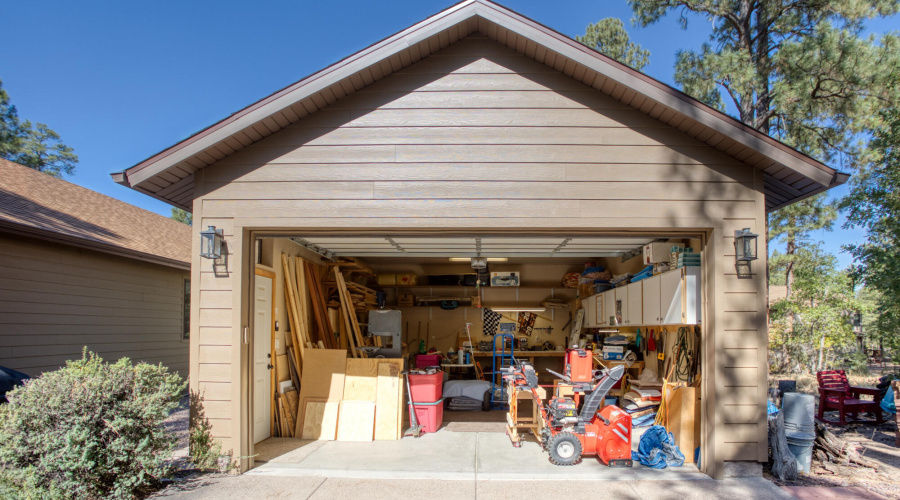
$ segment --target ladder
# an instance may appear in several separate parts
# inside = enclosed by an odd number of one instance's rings
[[[513,335],[506,333],[494,335],[493,340],[492,368],[491,405],[491,409],[504,409],[508,408],[507,384],[504,383],[503,376],[503,369],[512,367],[514,363],[513,348],[514,350],[514,339]],[[507,353],[505,347],[509,345],[509,352]]]

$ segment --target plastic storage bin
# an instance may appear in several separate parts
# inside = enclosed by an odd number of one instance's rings
[[[422,426],[422,430],[427,433],[433,433],[437,431],[442,424],[444,407],[442,398],[440,400],[430,403],[414,403],[413,406],[418,424]]]
[[[420,354],[416,356],[416,368],[421,369],[434,366],[440,366],[440,354]]]
[[[433,374],[408,374],[409,380],[411,396],[414,403],[432,403],[441,399],[442,395],[443,372],[440,371]]]

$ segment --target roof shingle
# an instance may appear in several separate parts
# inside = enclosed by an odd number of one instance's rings
[[[91,246],[181,268],[189,267],[191,259],[191,228],[184,224],[7,160],[0,159],[0,225],[49,238],[76,243],[80,241]]]

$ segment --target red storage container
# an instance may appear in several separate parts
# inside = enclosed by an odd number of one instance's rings
[[[413,405],[415,411],[417,422],[425,433],[433,433],[437,431],[442,424],[443,414],[443,399],[434,402],[421,404],[415,403]]]
[[[436,366],[440,366],[440,362],[441,358],[439,354],[420,354],[416,356],[416,368],[423,369],[429,367]]]
[[[433,374],[408,374],[412,401],[416,403],[431,403],[440,400],[442,396],[442,392],[443,372],[440,371]]]

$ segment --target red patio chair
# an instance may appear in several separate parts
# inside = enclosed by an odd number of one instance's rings
[[[874,399],[879,394],[878,390],[873,388],[851,387],[845,374],[844,370],[817,371],[820,400],[819,400],[818,419],[823,422],[842,426],[850,422],[879,424],[883,422],[882,412],[878,401]],[[830,410],[835,410],[839,412],[839,421],[825,419],[823,413]],[[858,418],[859,412],[873,412],[876,416],[876,422]],[[873,400],[860,399],[862,395],[873,395]],[[852,419],[848,421],[846,415],[852,415]]]

